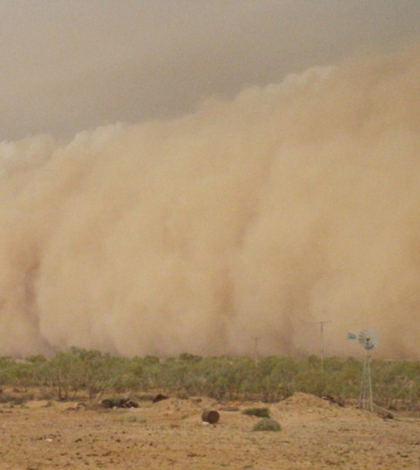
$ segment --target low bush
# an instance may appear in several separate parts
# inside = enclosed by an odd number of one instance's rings
[[[279,423],[276,421],[272,419],[267,418],[263,418],[263,419],[259,421],[253,426],[252,430],[253,432],[264,431],[277,432],[281,431],[281,427]]]
[[[266,408],[248,408],[242,411],[242,413],[249,416],[253,416],[263,418],[270,418],[270,415],[269,408],[264,407]]]

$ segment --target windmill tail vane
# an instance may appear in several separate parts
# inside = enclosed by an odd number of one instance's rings
[[[357,335],[353,333],[349,332],[347,334],[347,340],[355,340],[357,339]]]

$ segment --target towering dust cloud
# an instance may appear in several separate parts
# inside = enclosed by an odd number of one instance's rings
[[[361,59],[330,69],[314,69],[276,85],[244,90],[233,102],[208,101],[194,114],[169,122],[151,122],[135,126],[116,125],[78,134],[69,144],[43,136],[0,144],[1,169],[0,204],[0,353],[20,355],[51,351],[73,345],[127,354],[176,354],[186,351],[202,354],[249,353],[258,336],[261,353],[317,352],[319,340],[317,326],[309,322],[330,319],[326,332],[328,353],[347,354],[356,352],[353,345],[344,343],[346,331],[372,325],[382,337],[378,353],[388,357],[418,357],[420,350],[420,142],[420,54],[413,48],[392,56]]]

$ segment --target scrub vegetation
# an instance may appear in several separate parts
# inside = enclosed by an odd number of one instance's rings
[[[275,356],[264,357],[258,360],[248,357],[203,357],[185,353],[178,357],[162,358],[151,356],[129,358],[74,347],[65,352],[60,352],[50,358],[40,355],[18,360],[6,357],[0,358],[0,400],[14,391],[30,396],[35,387],[45,395],[62,400],[70,400],[86,395],[93,400],[105,394],[138,393],[163,393],[185,398],[192,396],[206,396],[219,400],[252,400],[270,403],[286,398],[296,392],[306,392],[320,397],[329,396],[338,402],[353,403],[358,398],[363,362],[353,358],[330,357],[325,359],[323,371],[319,358],[314,355],[304,358],[295,358]],[[418,411],[420,395],[420,362],[373,360],[372,371],[375,401],[378,405],[391,409]]]

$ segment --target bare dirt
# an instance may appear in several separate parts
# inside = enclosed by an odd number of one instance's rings
[[[251,403],[237,403],[219,404],[209,399],[193,398],[184,400],[171,398],[158,403],[141,402],[139,408],[126,410],[106,410],[50,401],[33,401],[21,406],[0,405],[0,470],[83,469],[148,469],[201,470],[225,468],[242,470],[299,469],[370,469],[420,469],[420,419],[397,416],[394,420],[385,420],[371,413],[348,407],[343,408],[310,395],[298,394],[278,404],[269,405],[271,416],[281,424],[282,432],[250,432],[259,418],[246,416],[237,411],[225,411],[267,405]],[[219,410],[220,420],[217,425],[202,424],[201,412],[208,408]]]

